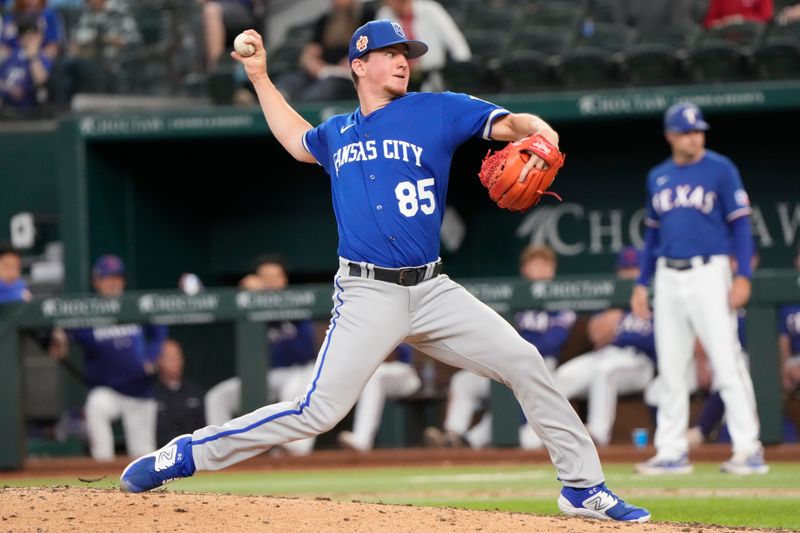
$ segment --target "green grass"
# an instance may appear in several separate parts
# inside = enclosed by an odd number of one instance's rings
[[[204,473],[171,485],[171,490],[308,497],[324,496],[343,501],[355,500],[428,506],[443,506],[473,509],[495,509],[542,514],[559,514],[555,502],[560,485],[552,467],[539,465],[523,466],[501,466],[386,468],[262,472],[254,473],[230,472]],[[719,473],[717,464],[697,464],[694,474],[686,476],[648,477],[632,474],[632,465],[607,465],[605,469],[609,487],[631,502],[648,508],[656,521],[693,522],[731,526],[768,527],[800,530],[800,463],[773,463],[768,475],[739,477]],[[74,478],[4,480],[0,483],[9,486],[50,485],[86,485]],[[107,479],[90,485],[96,487],[115,487],[116,479]]]

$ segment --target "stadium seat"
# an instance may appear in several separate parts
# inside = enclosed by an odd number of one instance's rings
[[[725,41],[711,41],[698,44],[689,54],[688,60],[693,81],[700,83],[715,82],[742,81],[750,78],[747,66],[746,57],[739,46],[733,43]]]
[[[524,27],[517,31],[513,39],[513,48],[520,51],[524,50],[531,51],[535,51],[549,55],[558,55],[563,53],[569,46],[573,37],[572,33],[561,30],[537,26]]]
[[[600,23],[594,23],[590,31],[579,31],[576,40],[576,46],[583,46],[603,49],[612,52],[620,52],[625,50],[635,39],[635,31],[614,24]]]
[[[299,69],[298,61],[304,44],[296,43],[285,43],[269,54],[267,61],[270,75],[273,79],[277,79],[282,74]]]
[[[678,83],[686,80],[681,60],[677,52],[669,46],[662,44],[638,44],[631,47],[625,54],[623,68],[629,82],[634,86],[667,85]]]
[[[613,24],[617,24],[621,21],[617,20],[619,8],[619,0],[593,0],[589,12],[588,16],[592,18],[594,22]]]
[[[573,8],[586,9],[591,2],[591,0],[549,0],[548,3],[551,4],[563,4],[573,6]]]
[[[765,33],[764,39],[770,39],[778,37],[788,37],[796,39],[800,42],[800,21],[799,21],[783,25],[773,25],[769,27]]]
[[[478,60],[486,61],[500,57],[504,51],[510,35],[507,31],[473,29],[464,31],[464,35],[471,49],[474,58]]]
[[[620,85],[619,72],[619,65],[612,53],[604,49],[585,47],[576,47],[562,57],[561,70],[566,87],[572,89],[611,87]]]
[[[299,24],[289,27],[286,32],[283,44],[294,45],[302,45],[308,42],[312,37],[314,29],[314,23],[310,24],[307,23],[303,24]]]
[[[498,72],[503,84],[503,90],[509,92],[523,92],[552,89],[556,88],[558,84],[555,74],[556,60],[544,53],[528,50],[514,53],[503,59],[499,67]]]
[[[530,17],[526,19],[526,24],[569,30],[577,27],[579,21],[585,12],[585,7],[579,4],[570,2],[560,2],[546,3],[540,2],[533,5]]]
[[[477,29],[478,30],[492,30],[509,32],[513,31],[514,27],[521,19],[518,15],[515,6],[497,6],[490,4],[477,4],[468,9],[461,24],[463,30]]]
[[[689,26],[666,26],[654,31],[650,31],[639,34],[639,42],[645,44],[660,44],[669,46],[678,51],[691,49],[694,45],[697,38],[701,31],[700,27],[695,25]]]
[[[471,94],[484,94],[495,93],[500,90],[500,83],[495,73],[482,62],[477,60],[468,61],[448,62],[442,70],[442,76],[447,90],[470,93]]]
[[[707,29],[698,37],[700,42],[721,40],[731,42],[743,47],[753,48],[759,41],[766,27],[765,23],[750,21],[739,22],[741,23],[730,24],[719,28]]]
[[[800,79],[800,42],[790,37],[773,37],[764,42],[754,53],[756,71],[760,79]]]

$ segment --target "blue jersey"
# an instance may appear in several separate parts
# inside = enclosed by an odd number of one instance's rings
[[[623,317],[616,329],[614,339],[609,344],[620,347],[633,347],[649,356],[653,361],[656,358],[652,318],[643,319],[635,315],[631,312],[627,312]]]
[[[0,98],[4,104],[22,110],[32,110],[38,105],[37,96],[37,87],[32,77],[30,61],[21,50],[17,50],[0,65]],[[52,69],[52,63],[44,54],[40,52],[39,59],[45,70],[49,73]],[[19,93],[18,97],[15,93]]]
[[[410,346],[406,344],[400,344],[393,352],[394,360],[402,363],[411,364],[413,361],[413,354],[412,350]]]
[[[574,311],[548,311],[526,310],[515,314],[515,325],[521,336],[530,343],[537,347],[542,356],[560,358],[562,348],[576,319]]]
[[[26,290],[26,285],[24,279],[19,279],[10,283],[0,280],[0,304],[12,302],[23,301]]]
[[[779,330],[780,334],[789,336],[791,353],[795,355],[800,354],[800,304],[783,305],[779,310]]]
[[[270,342],[271,352],[271,368],[289,367],[296,365],[303,365],[315,359],[317,354],[315,344],[313,323],[307,320],[293,322],[287,321],[268,324],[267,335]]]
[[[659,245],[656,255],[672,258],[688,258],[700,255],[730,254],[730,222],[751,213],[750,205],[737,168],[729,159],[711,150],[706,150],[705,155],[697,162],[685,165],[676,165],[671,158],[650,170],[647,180],[647,196],[645,224],[659,230]]]
[[[152,397],[153,393],[154,378],[145,371],[145,363],[155,363],[160,352],[162,343],[167,338],[167,328],[163,326],[144,326],[137,324],[122,324],[117,325],[67,330],[69,337],[80,345],[84,352],[86,378],[90,387],[107,386],[124,395],[143,398]]]
[[[37,24],[42,33],[42,42],[41,46],[44,47],[52,43],[60,43],[64,42],[64,35],[58,13],[53,9],[44,7],[41,11],[37,20]],[[14,13],[11,11],[4,16],[0,34],[0,44],[4,45],[14,50],[19,50],[18,30]]]
[[[302,143],[331,177],[332,196],[339,234],[339,255],[348,259],[392,268],[422,265],[437,260],[439,254],[440,234],[452,156],[459,146],[474,135],[489,139],[493,120],[509,112],[503,108],[465,94],[447,93],[408,93],[366,116],[358,109],[352,114],[335,116],[305,133]]]

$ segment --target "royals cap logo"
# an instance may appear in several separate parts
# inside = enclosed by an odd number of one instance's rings
[[[396,34],[400,37],[404,39],[406,38],[406,37],[402,28],[398,23],[394,22],[392,22],[392,26]]]
[[[363,52],[367,47],[368,43],[368,37],[365,35],[363,35],[357,40],[356,47],[359,52]]]

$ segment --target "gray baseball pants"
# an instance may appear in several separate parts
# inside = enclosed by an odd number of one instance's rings
[[[596,449],[582,422],[563,395],[557,390],[538,350],[522,338],[510,324],[445,274],[409,287],[372,279],[371,265],[361,264],[362,277],[351,276],[347,260],[342,259],[334,283],[332,319],[317,359],[313,377],[305,395],[293,401],[269,405],[218,426],[207,426],[192,433],[193,456],[197,470],[218,470],[260,454],[272,446],[313,436],[330,430],[349,412],[371,375],[397,345],[405,341],[426,354],[447,364],[489,377],[506,385],[513,391],[533,429],[541,437],[562,482],[567,486],[588,487],[604,482],[604,477]]]

